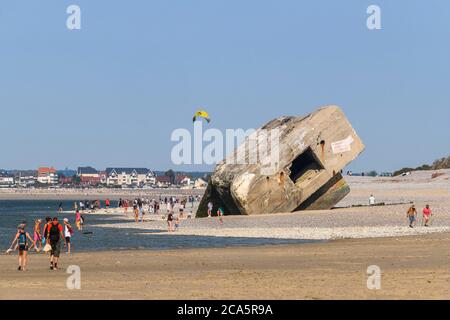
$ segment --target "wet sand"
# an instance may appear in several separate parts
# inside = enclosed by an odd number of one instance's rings
[[[62,255],[59,271],[49,271],[46,255],[31,254],[29,271],[21,272],[16,270],[17,256],[0,256],[0,299],[237,299],[450,299],[450,233],[440,233],[411,237],[337,240],[325,243],[256,247],[154,251],[135,251],[76,253],[71,256]],[[64,272],[68,265],[78,265],[81,269],[81,290],[70,290],[66,288],[66,280],[69,275]],[[371,265],[378,265],[382,272],[380,291],[367,290],[367,268]]]

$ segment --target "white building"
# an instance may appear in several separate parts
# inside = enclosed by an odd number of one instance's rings
[[[46,167],[42,167],[38,169],[38,176],[37,181],[42,184],[44,184],[53,185],[58,183],[58,176],[56,171],[57,170],[52,167],[48,168]]]
[[[0,176],[0,188],[11,187],[14,185],[14,178],[9,176]]]
[[[109,186],[133,186],[154,185],[156,182],[156,178],[153,172],[146,168],[106,168],[106,184]]]

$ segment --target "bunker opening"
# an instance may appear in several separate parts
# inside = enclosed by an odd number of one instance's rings
[[[290,167],[290,173],[289,177],[295,184],[298,188],[302,188],[303,185],[308,182],[315,178],[324,168],[320,161],[319,161],[310,147],[301,154],[295,158]]]

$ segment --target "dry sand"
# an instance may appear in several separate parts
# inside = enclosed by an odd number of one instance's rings
[[[62,257],[61,266],[65,269],[69,264],[81,266],[81,290],[67,290],[66,284],[67,275],[64,270],[48,271],[48,261],[44,255],[31,255],[29,271],[25,272],[15,270],[17,256],[1,256],[0,261],[0,299],[219,299],[450,299],[450,245],[448,232],[418,237],[389,238],[354,240],[340,240],[324,243],[282,246],[158,251],[139,251],[82,253]],[[382,272],[380,291],[367,290],[367,268],[371,265],[378,265]]]

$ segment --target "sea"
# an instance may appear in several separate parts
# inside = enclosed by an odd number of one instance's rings
[[[92,251],[125,250],[156,250],[202,248],[213,248],[243,246],[252,246],[303,243],[312,241],[265,238],[220,237],[185,235],[178,235],[168,234],[160,229],[146,230],[131,228],[115,228],[109,226],[118,223],[124,224],[124,220],[110,214],[99,214],[95,215],[84,215],[85,223],[83,232],[75,231],[71,240],[73,252]],[[66,212],[73,210],[74,201],[36,200],[0,200],[0,252],[7,250],[17,231],[17,226],[25,221],[27,226],[26,230],[33,238],[34,221],[40,218],[44,223],[46,217],[58,217],[62,224],[63,218],[68,218],[75,230],[75,214]],[[65,212],[57,213],[60,202]]]

